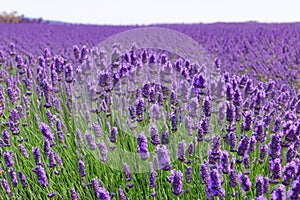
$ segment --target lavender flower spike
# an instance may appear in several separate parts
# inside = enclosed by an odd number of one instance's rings
[[[123,190],[120,188],[118,189],[119,195],[120,200],[126,200],[127,199],[125,195]]]
[[[159,162],[160,164],[160,168],[163,170],[167,171],[171,169],[172,167],[170,163],[171,163],[169,153],[165,145],[161,145],[163,146],[157,146],[156,151],[156,152],[158,155]]]
[[[124,167],[124,173],[127,181],[131,181],[132,178],[131,175],[130,169],[128,164],[126,162],[123,167]]]
[[[85,177],[86,175],[84,167],[84,162],[81,160],[79,160],[78,163],[78,169],[81,177]]]
[[[18,173],[18,175],[20,179],[23,189],[24,188],[28,187],[28,186],[25,175],[19,170]]]
[[[284,200],[286,199],[285,190],[285,186],[281,184],[276,188],[275,187],[271,193],[270,200]]]
[[[171,170],[170,174],[170,178],[169,178],[172,185],[172,193],[178,196],[180,196],[182,193],[182,177],[183,175],[181,171],[179,170]]]
[[[70,191],[71,195],[71,199],[74,200],[78,200],[77,194],[74,188],[71,188]]]
[[[176,155],[178,160],[182,162],[185,162],[185,150],[186,144],[184,140],[183,141],[178,143],[178,146]]]
[[[13,168],[9,168],[9,170],[8,170],[12,183],[12,184],[15,188],[18,184],[17,176],[16,173],[15,173]]]
[[[48,125],[44,123],[41,123],[39,126],[39,128],[45,138],[46,138],[50,141],[53,140],[54,136],[51,132]]]
[[[221,186],[220,175],[217,169],[212,169],[210,173],[210,188],[213,196],[220,196],[218,197],[223,198],[225,195],[225,191]]]
[[[260,175],[256,177],[256,197],[258,197],[263,195],[263,188],[264,184],[263,186],[264,183],[263,176]]]
[[[137,140],[138,145],[137,150],[137,151],[140,155],[140,159],[142,160],[146,160],[148,159],[150,155],[147,148],[147,139],[143,132],[141,132],[138,137]]]
[[[47,177],[43,167],[40,165],[38,165],[34,170],[33,168],[33,172],[35,172],[37,176],[37,178],[39,182],[41,187],[46,187],[48,186]]]
[[[10,152],[6,151],[4,153],[4,160],[5,164],[8,168],[14,165],[14,161],[12,159]]]
[[[2,178],[1,184],[3,189],[7,194],[11,194],[10,186],[9,185],[6,179],[4,178]]]
[[[239,172],[238,177],[240,183],[243,190],[245,191],[249,191],[251,187],[251,183],[249,177],[245,174],[241,174],[243,173]]]

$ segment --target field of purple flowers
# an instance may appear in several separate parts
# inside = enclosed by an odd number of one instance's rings
[[[129,26],[62,25],[29,23],[25,24],[0,24],[0,120],[1,124],[0,147],[0,199],[121,199],[250,199],[295,200],[300,199],[300,48],[300,24],[268,24],[248,23],[226,24],[163,25],[156,26],[178,31],[187,35],[197,41],[214,61],[212,68],[219,75],[209,79],[198,65],[169,52],[152,49],[138,49],[133,46],[126,52],[120,52],[118,45],[113,47],[114,51],[108,52],[97,48],[98,44],[112,35],[139,27]],[[130,153],[119,154],[121,148]],[[127,85],[136,85],[133,90]],[[115,107],[121,108],[117,113]]]

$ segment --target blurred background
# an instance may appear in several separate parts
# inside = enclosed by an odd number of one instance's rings
[[[248,21],[267,22],[300,22],[299,1],[295,0],[287,0],[283,1],[275,0],[272,1],[268,0],[263,1],[259,0],[246,1],[242,0],[187,0],[183,1],[175,0],[86,0],[28,0],[24,1],[20,0],[0,0],[0,20],[3,22],[16,22],[32,20],[41,21],[42,19],[51,23],[57,23],[61,22],[110,25],[136,25],[166,23],[202,23],[225,22],[244,22]]]

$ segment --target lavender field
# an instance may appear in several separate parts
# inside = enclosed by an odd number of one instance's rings
[[[188,24],[184,25],[158,25],[154,27],[176,31],[192,38],[205,50],[205,57],[212,63],[194,63],[192,59],[161,49],[141,48],[133,43],[124,53],[121,49],[122,43],[112,45],[112,50],[101,49],[99,45],[111,36],[142,27],[136,26],[108,26],[34,23],[0,24],[0,117],[1,123],[0,148],[0,199],[98,199],[102,200],[115,199],[125,200],[150,199],[246,199],[297,200],[300,196],[300,23],[265,24],[249,23]]]

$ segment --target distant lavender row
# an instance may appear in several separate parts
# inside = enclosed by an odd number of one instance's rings
[[[265,81],[271,78],[278,81],[286,83],[292,83],[299,86],[300,42],[300,26],[298,23],[290,24],[268,24],[248,23],[226,24],[217,24],[170,25],[162,25],[158,26],[173,29],[186,34],[190,36],[197,41],[214,57],[218,57],[221,62],[221,66],[222,70],[242,74],[248,74],[258,80]],[[107,26],[85,25],[73,25],[65,24],[61,25],[37,24],[20,24],[16,25],[8,24],[0,24],[1,29],[0,36],[0,47],[7,48],[11,42],[15,43],[20,51],[26,54],[29,52],[34,55],[41,54],[46,47],[52,52],[62,54],[66,57],[70,56],[72,45],[85,45],[89,47],[95,46],[108,37],[117,33],[137,27],[138,26]]]

